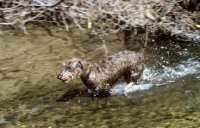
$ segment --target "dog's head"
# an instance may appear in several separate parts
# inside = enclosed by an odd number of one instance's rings
[[[88,74],[88,73],[90,69],[89,66],[90,68],[90,64],[83,60],[82,60],[75,58],[71,58],[70,60],[65,63],[64,64],[65,67],[64,68],[61,72],[61,73],[56,77],[66,83],[68,83],[75,79],[75,78],[83,76],[86,74]]]

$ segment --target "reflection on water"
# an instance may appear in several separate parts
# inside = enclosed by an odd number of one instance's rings
[[[55,78],[62,68],[62,63],[72,57],[79,57],[93,62],[101,59],[105,57],[105,53],[100,40],[96,37],[89,35],[86,31],[74,30],[70,33],[63,32],[58,28],[51,29],[53,35],[51,35],[41,28],[34,26],[28,30],[30,35],[17,35],[9,30],[5,30],[0,39],[0,84],[1,88],[0,95],[0,127],[41,127],[52,128],[56,127],[60,128],[73,127],[99,127],[103,128],[112,127],[139,127],[143,128],[152,127],[158,128],[163,127],[191,127],[195,128],[200,127],[200,114],[199,110],[200,102],[200,58],[199,43],[179,42],[170,40],[153,43],[149,43],[145,53],[146,67],[142,77],[139,79],[138,84],[129,89],[124,92],[121,90],[122,84],[116,84],[115,89],[119,95],[108,96],[104,97],[93,97],[88,94],[86,89],[79,79],[73,83],[66,85]],[[106,37],[107,47],[109,54],[125,49],[134,49],[136,44],[133,44],[131,41],[125,45],[123,41],[123,34]]]

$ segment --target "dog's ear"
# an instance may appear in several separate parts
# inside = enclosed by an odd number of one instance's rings
[[[91,71],[91,64],[86,62],[87,61],[79,61],[80,67],[82,70],[82,72],[80,76],[82,77],[80,78],[86,78],[87,79]]]

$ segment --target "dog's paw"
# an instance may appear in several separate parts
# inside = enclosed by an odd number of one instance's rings
[[[131,88],[135,83],[133,82],[131,82],[124,87],[124,91],[125,91]]]

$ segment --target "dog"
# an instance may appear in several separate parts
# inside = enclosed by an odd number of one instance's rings
[[[100,92],[102,91],[106,92],[110,92],[110,90],[114,84],[115,83],[121,78],[124,77],[124,81],[128,84],[123,88],[125,89],[129,88],[136,83],[138,79],[142,74],[143,71],[145,67],[144,60],[144,50],[140,50],[139,52],[124,50],[126,51],[121,51],[116,53],[97,63],[91,63],[81,59],[76,58],[72,58],[65,63],[65,67],[57,77],[57,78],[61,80],[65,83],[70,83],[70,82],[78,77],[80,77],[82,81],[87,87],[87,88],[91,90]]]
[[[65,63],[64,62],[65,67],[57,77],[59,79],[66,83],[70,83],[70,82],[78,77],[80,77],[82,81],[86,86],[87,88],[93,92],[97,92],[97,93],[101,92],[112,93],[111,90],[113,86],[119,79],[123,78],[123,81],[127,84],[124,86],[124,90],[128,89],[137,83],[138,78],[139,79],[143,72],[145,67],[144,58],[144,52],[146,48],[148,37],[148,32],[147,27],[145,24],[145,29],[144,40],[142,43],[142,47],[139,52],[135,51],[130,51],[126,50],[118,52],[97,63],[92,63],[88,62],[85,60],[76,58],[72,58]]]
[[[72,58],[65,63],[64,62],[65,67],[57,77],[59,79],[66,83],[70,83],[70,82],[78,77],[80,77],[82,81],[86,86],[88,89],[93,91],[94,92],[106,92],[110,93],[111,89],[116,82],[121,78],[123,77],[126,84],[124,88],[124,90],[129,88],[133,86],[135,84],[142,74],[145,67],[144,60],[144,51],[146,47],[147,43],[147,31],[146,31],[145,31],[145,35],[144,39],[143,46],[139,51],[130,51],[126,50],[118,52],[112,55],[107,57],[107,58],[96,63],[91,63],[86,61],[82,59],[74,58]],[[147,29],[145,25],[145,30]]]

